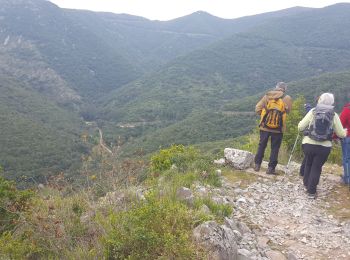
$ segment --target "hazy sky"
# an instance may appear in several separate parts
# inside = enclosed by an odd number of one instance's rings
[[[167,20],[189,14],[199,10],[206,11],[214,15],[225,18],[234,18],[249,15],[278,10],[295,6],[322,7],[339,2],[350,2],[350,1],[318,0],[246,0],[241,1],[231,0],[49,0],[61,7],[68,8],[93,10],[96,11],[105,11],[117,13],[125,13],[142,16],[150,19]]]

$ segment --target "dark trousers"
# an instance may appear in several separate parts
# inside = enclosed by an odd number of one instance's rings
[[[312,194],[316,194],[316,189],[319,182],[320,177],[324,163],[326,162],[331,151],[331,147],[326,147],[319,145],[303,144],[304,153],[306,158],[306,162],[304,170],[304,177],[303,181],[305,186],[307,189],[308,193]]]
[[[304,176],[305,167],[307,158],[305,157],[307,156],[304,156],[300,169],[300,176]],[[302,145],[303,149],[304,151],[304,145]]]
[[[271,151],[269,163],[268,167],[275,169],[278,163],[278,156],[283,137],[283,133],[274,133],[260,130],[260,138],[259,145],[257,153],[255,157],[255,163],[259,165],[262,163],[264,156],[265,150],[267,146],[269,138],[271,137]]]

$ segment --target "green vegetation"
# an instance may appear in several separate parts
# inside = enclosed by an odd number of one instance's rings
[[[204,205],[206,205],[210,210],[212,214],[221,220],[225,219],[224,218],[224,217],[228,217],[232,215],[233,210],[231,206],[226,204],[219,204],[215,202],[209,197],[205,198],[197,199],[194,204],[196,208],[199,209]]]
[[[183,171],[187,169],[188,164],[192,162],[198,156],[198,152],[192,147],[186,148],[182,145],[174,145],[169,148],[161,150],[158,154],[153,155],[151,159],[151,167],[152,171],[162,171],[169,170],[173,164],[175,165]]]
[[[16,225],[17,221],[19,220],[21,212],[27,210],[30,204],[31,199],[34,195],[32,191],[27,190],[23,191],[16,190],[16,182],[9,181],[0,176],[0,217],[1,221],[0,226],[0,235],[9,230],[13,229]]]
[[[0,128],[1,132],[0,141],[1,146],[0,153],[0,163],[3,167],[5,172],[5,176],[13,179],[17,179],[18,182],[25,181],[32,182],[34,177],[36,181],[43,181],[46,176],[62,172],[71,173],[80,169],[80,156],[88,151],[88,147],[80,139],[80,133],[83,129],[83,125],[80,119],[34,92],[26,90],[14,80],[4,78],[0,84],[1,88],[0,96],[1,124]]]
[[[292,110],[288,115],[286,125],[287,125],[287,129],[283,137],[283,142],[285,146],[288,151],[292,151],[294,145],[298,135],[299,135],[298,143],[296,145],[294,153],[294,157],[295,159],[299,159],[303,158],[303,154],[301,142],[303,137],[303,133],[299,133],[298,129],[298,125],[299,123],[305,115],[306,113],[304,106],[305,102],[305,98],[303,96],[299,96],[298,98],[294,100],[293,104],[293,108]]]
[[[179,145],[157,152],[146,169],[147,176],[142,182],[140,177],[145,173],[144,165],[136,161],[121,161],[102,153],[98,156],[89,158],[90,164],[101,164],[98,172],[91,172],[86,168],[90,184],[76,192],[63,176],[59,176],[52,180],[49,185],[41,188],[34,194],[30,191],[17,191],[12,183],[0,178],[0,202],[12,208],[13,204],[20,208],[11,217],[11,225],[2,222],[0,226],[4,232],[0,236],[0,258],[23,259],[83,259],[105,258],[110,259],[139,259],[172,258],[201,259],[206,257],[206,250],[193,243],[192,230],[198,225],[207,220],[215,220],[222,221],[224,217],[231,215],[233,209],[228,205],[219,205],[208,196],[194,201],[193,205],[181,200],[176,194],[178,189],[183,186],[193,188],[193,185],[203,185],[220,186],[219,176],[214,177],[214,167],[211,162],[212,158],[203,157],[199,151],[192,147],[186,147]],[[99,196],[99,187],[109,182],[109,190]],[[210,209],[210,213],[204,213],[200,208],[205,204]],[[179,167],[163,167],[169,160]],[[145,189],[143,199],[136,191],[141,187]],[[129,180],[131,171],[135,181]]]
[[[110,226],[108,229],[108,234],[105,239],[105,257],[108,259],[155,259],[160,257],[168,259],[173,258],[196,259],[195,248],[191,241],[191,232],[196,219],[191,213],[186,206],[178,202],[164,199],[150,198],[143,205],[139,205],[127,211],[118,214],[112,213],[109,217]]]

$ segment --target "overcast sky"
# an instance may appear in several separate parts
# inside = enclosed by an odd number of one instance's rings
[[[117,13],[126,13],[141,16],[155,20],[168,20],[189,14],[199,10],[206,11],[214,15],[225,18],[233,18],[283,9],[295,6],[318,7],[322,7],[336,3],[340,1],[328,0],[243,0],[239,1],[237,0],[49,0],[61,7],[77,9],[84,9],[98,11],[105,11]],[[350,2],[350,1],[342,1],[343,2]]]

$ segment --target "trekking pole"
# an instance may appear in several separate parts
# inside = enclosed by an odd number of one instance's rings
[[[298,133],[294,144],[288,161],[285,172],[286,175],[289,170],[289,166],[291,162],[292,158],[294,152],[299,139],[299,133]]]

